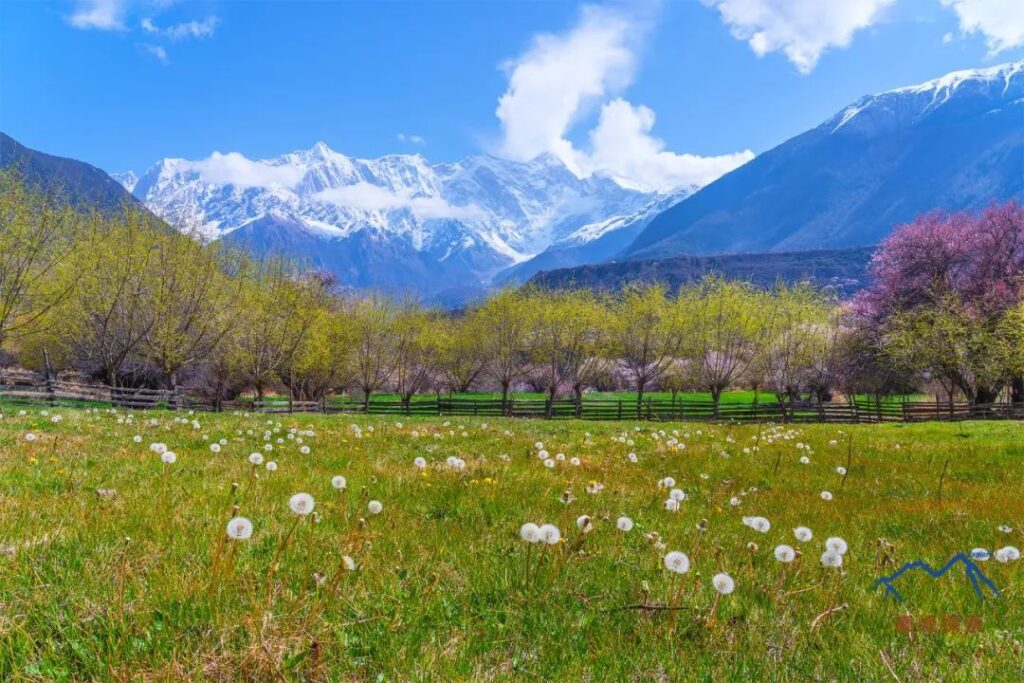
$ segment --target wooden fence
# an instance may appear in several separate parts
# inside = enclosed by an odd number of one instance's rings
[[[458,416],[601,420],[681,421],[825,423],[865,423],[1009,419],[1024,420],[1024,404],[995,403],[989,404],[865,401],[826,403],[800,402],[721,403],[716,407],[712,402],[651,398],[640,402],[614,399],[556,400],[514,398],[504,402],[500,399],[477,399],[439,396],[419,396],[406,403],[392,398],[373,399],[368,404],[345,397],[333,397],[319,401],[300,401],[284,398],[223,402],[219,410],[239,410],[267,413],[356,413],[399,416]],[[35,381],[29,378],[0,375],[0,407],[26,405],[65,407],[115,407],[129,409],[216,410],[209,402],[190,395],[178,387],[172,390],[161,390],[115,387],[54,380]]]

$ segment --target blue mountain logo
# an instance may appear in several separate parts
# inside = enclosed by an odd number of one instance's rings
[[[874,583],[873,588],[885,585],[885,599],[895,597],[897,601],[903,603],[903,598],[893,583],[907,572],[914,570],[920,570],[935,579],[939,579],[958,566],[962,566],[967,577],[970,581],[979,600],[984,601],[985,597],[983,587],[988,588],[996,598],[1001,597],[999,591],[995,585],[982,571],[974,561],[963,552],[958,552],[947,563],[938,569],[935,569],[927,563],[921,560],[906,563],[892,574],[879,579]]]

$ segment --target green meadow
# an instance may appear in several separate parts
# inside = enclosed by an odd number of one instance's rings
[[[1012,422],[860,425],[728,425],[451,418],[405,419],[343,415],[257,415],[58,409],[8,409],[0,419],[0,679],[19,681],[88,680],[332,681],[509,680],[665,681],[780,680],[1014,681],[1024,679],[1023,565],[1008,549],[1024,546],[1024,425]],[[919,559],[936,568],[979,547],[993,556],[975,563],[986,579],[979,600],[963,562],[936,579],[914,569],[893,581],[902,603],[874,582]],[[526,542],[519,532],[525,522],[557,527],[555,542]],[[228,521],[241,516],[252,522],[251,538],[230,539]],[[289,503],[294,493],[309,493],[315,504],[298,515]],[[664,560],[686,553],[687,572],[670,571]],[[153,444],[162,444],[176,456],[167,464]],[[796,527],[808,527],[811,539],[797,540]]]

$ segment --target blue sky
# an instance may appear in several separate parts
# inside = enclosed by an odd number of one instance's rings
[[[849,0],[815,3],[776,0],[678,0],[658,3],[422,2],[333,3],[88,1],[66,3],[0,2],[0,128],[30,147],[90,162],[109,171],[142,170],[162,157],[206,158],[216,150],[260,159],[323,142],[354,157],[417,152],[434,161],[447,161],[484,151],[520,158],[551,151],[582,171],[610,170],[644,185],[715,175],[749,150],[757,154],[818,123],[863,94],[923,81],[956,69],[987,66],[1024,57],[1024,12],[1015,0]]]

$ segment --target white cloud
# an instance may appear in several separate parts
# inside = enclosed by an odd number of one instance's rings
[[[806,74],[813,70],[822,53],[832,47],[848,47],[855,32],[876,23],[883,8],[891,4],[895,0],[702,0],[704,4],[717,10],[735,38],[747,41],[752,50],[759,56],[781,49],[800,72]]]
[[[592,152],[578,155],[578,163],[591,171],[608,175],[626,187],[646,191],[670,191],[676,188],[694,184],[702,186],[752,159],[755,155],[749,150],[737,153],[711,157],[675,153],[664,149],[664,142],[650,135],[655,121],[655,114],[649,107],[635,106],[622,99],[614,99],[602,108],[599,123],[589,134]]]
[[[154,57],[163,64],[167,64],[169,60],[167,52],[165,48],[159,45],[143,44],[140,47],[146,52]]]
[[[984,34],[990,57],[1002,51],[1024,45],[1024,8],[1019,0],[942,0],[942,4],[953,9],[958,16],[960,29],[965,33],[979,33]]]
[[[496,113],[501,122],[504,136],[500,152],[511,158],[527,160],[545,152],[554,152],[565,159],[571,147],[563,136],[585,108],[622,89],[631,81],[636,59],[628,42],[635,26],[627,17],[606,9],[586,7],[577,26],[564,35],[543,34],[536,36],[530,49],[519,58],[503,65],[509,77],[508,89],[500,98]]]
[[[202,21],[193,20],[161,28],[150,18],[141,19],[140,26],[144,31],[165,37],[173,41],[178,41],[186,39],[200,39],[212,36],[219,21],[218,17],[212,16]]]
[[[124,0],[78,0],[75,5],[75,10],[68,16],[68,22],[74,27],[79,29],[112,30],[125,30],[124,22],[125,6]]]
[[[364,182],[360,182],[355,184],[321,191],[313,196],[317,200],[339,206],[362,211],[389,211],[407,209],[422,219],[450,219],[471,220],[480,217],[482,212],[475,206],[454,206],[439,197],[402,197],[383,187]]]
[[[214,184],[229,184],[241,187],[269,187],[278,186],[288,189],[295,187],[302,179],[303,171],[297,167],[271,165],[264,162],[250,160],[236,152],[223,153],[215,152],[205,160],[189,162],[189,167],[199,173],[205,181]]]
[[[753,157],[749,151],[712,157],[680,154],[665,149],[664,142],[651,135],[656,114],[647,106],[636,106],[616,95],[631,84],[637,61],[636,42],[643,36],[647,23],[635,16],[604,8],[584,7],[578,24],[563,35],[544,34],[535,38],[529,51],[504,65],[509,78],[508,88],[501,98],[496,112],[504,132],[499,152],[508,158],[528,160],[546,152],[555,155],[577,176],[603,175],[615,179],[619,184],[636,189],[665,192],[691,184],[704,185]],[[589,149],[577,149],[567,137],[580,118],[595,107],[601,107],[599,121],[589,133]]]
[[[426,139],[417,134],[407,134],[400,131],[396,136],[399,141],[419,145],[426,145]]]

